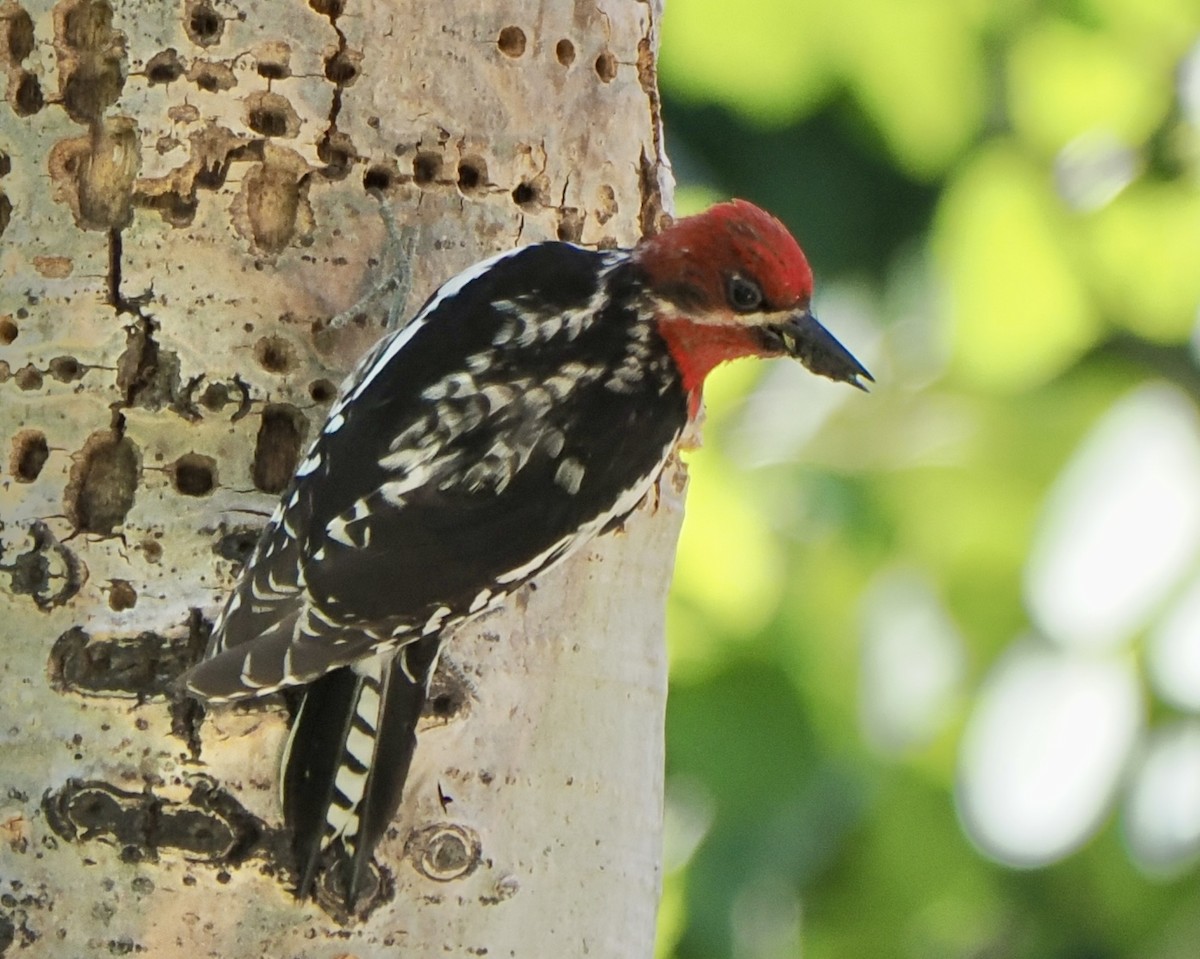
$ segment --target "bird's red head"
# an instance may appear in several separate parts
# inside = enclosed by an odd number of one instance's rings
[[[702,214],[682,219],[637,247],[635,258],[645,275],[658,317],[659,327],[681,371],[695,408],[705,376],[719,363],[740,357],[792,355],[814,373],[862,387],[857,377],[872,377],[814,318],[809,309],[813,286],[813,274],[801,247],[779,220],[747,201],[735,200],[713,206]]]
[[[760,287],[764,305],[777,310],[806,307],[812,295],[813,277],[807,258],[793,236],[778,219],[745,200],[734,200],[716,205],[701,214],[682,219],[639,246],[639,259],[655,290],[666,293],[682,307],[702,313],[731,312],[729,282],[738,275]]]

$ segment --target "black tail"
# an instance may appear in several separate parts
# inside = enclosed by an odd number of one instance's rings
[[[389,658],[379,657],[332,671],[307,687],[291,730],[283,762],[283,810],[299,872],[297,896],[308,896],[325,848],[335,846],[337,868],[343,870],[341,880],[331,887],[345,890],[345,907],[351,912],[366,876],[373,851],[398,808],[416,744],[415,729],[425,702],[428,680],[437,654],[437,638],[429,637],[408,645]]]

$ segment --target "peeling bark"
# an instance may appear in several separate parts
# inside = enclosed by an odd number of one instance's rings
[[[627,245],[661,224],[669,188],[654,72],[658,3],[460,3],[448,24],[445,5],[371,0],[272,1],[0,0],[0,587],[0,940],[55,956],[64,948],[171,955],[380,955],[649,956],[659,879],[663,695],[662,610],[680,514],[682,474],[676,469],[630,523],[453,641],[434,685],[403,810],[379,851],[379,887],[362,915],[347,918],[295,900],[276,796],[278,753],[288,718],[282,698],[208,714],[172,698],[172,679],[201,653],[212,618],[345,373],[392,319],[406,317],[440,282],[478,259],[516,244],[557,237],[597,247]],[[392,276],[385,296],[362,298]]]

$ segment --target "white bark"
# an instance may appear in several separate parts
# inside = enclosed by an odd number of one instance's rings
[[[377,854],[392,880],[367,917],[342,926],[316,905],[292,900],[284,873],[276,785],[285,716],[280,704],[212,712],[202,727],[162,691],[203,643],[203,631],[233,579],[237,550],[260,524],[301,445],[317,428],[340,377],[380,332],[387,304],[338,328],[327,322],[384,278],[393,254],[373,186],[413,250],[405,302],[409,312],[443,279],[491,252],[555,235],[594,245],[629,244],[660,218],[669,179],[661,149],[652,60],[660,3],[461,2],[342,0],[153,3],[148,0],[0,0],[0,63],[7,73],[6,106],[0,106],[0,487],[0,935],[47,957],[139,948],[151,955],[650,956],[658,888],[665,677],[661,617],[681,508],[678,471],[629,524],[454,642],[447,658],[446,716],[427,720],[402,813]]]

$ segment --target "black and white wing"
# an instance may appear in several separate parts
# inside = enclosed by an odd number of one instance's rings
[[[445,285],[409,325],[381,341],[350,378],[280,503],[215,628],[208,657],[184,678],[190,691],[213,702],[245,699],[289,686],[308,685],[289,742],[284,779],[284,807],[300,866],[300,893],[307,892],[323,849],[337,839],[347,852],[342,889],[350,905],[358,894],[372,850],[397,807],[415,742],[415,728],[443,632],[494,604],[634,508],[659,473],[687,419],[687,402],[675,367],[649,318],[638,313],[633,268],[626,253],[597,253],[554,243],[527,247],[482,264]]]
[[[477,267],[443,287],[411,324],[383,340],[349,381],[280,504],[215,629],[209,657],[187,676],[188,688],[212,701],[240,699],[311,681],[333,668],[444,629],[498,600],[633,507],[657,474],[685,421],[686,406],[668,355],[646,365],[654,329],[629,312],[629,297],[614,298],[609,288],[630,268],[623,253],[597,253],[553,242],[520,249]]]

